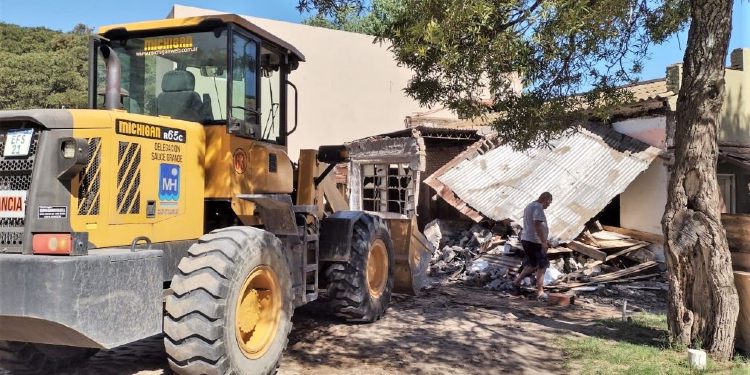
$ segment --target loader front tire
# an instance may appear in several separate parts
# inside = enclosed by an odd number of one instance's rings
[[[349,263],[335,263],[329,266],[326,271],[327,289],[330,304],[335,315],[350,322],[370,323],[378,320],[383,316],[389,305],[394,281],[394,252],[389,230],[384,222],[376,218],[369,218],[364,221],[360,221],[355,224],[352,237],[350,259]]]
[[[231,227],[214,231],[202,237],[197,244],[193,245],[178,266],[180,272],[174,276],[171,286],[172,292],[166,299],[164,324],[165,346],[171,370],[181,375],[204,374],[271,374],[275,373],[287,343],[287,338],[292,326],[293,301],[291,276],[279,239],[269,232],[251,227]]]
[[[20,342],[4,341],[0,341],[0,368],[15,372],[27,374],[52,374],[60,372],[65,369],[81,363],[87,360],[98,351],[97,349],[41,344]]]

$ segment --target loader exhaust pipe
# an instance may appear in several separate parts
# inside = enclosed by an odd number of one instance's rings
[[[120,98],[121,100],[121,65],[117,55],[108,45],[101,45],[100,49],[105,60],[106,70],[106,77],[105,100],[104,104],[106,110],[120,109],[121,105]]]

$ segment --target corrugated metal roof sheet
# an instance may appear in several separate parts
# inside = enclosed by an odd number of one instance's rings
[[[551,237],[562,242],[569,242],[579,235],[587,221],[600,212],[612,198],[621,193],[658,155],[661,150],[601,126],[591,126],[553,142],[551,149],[539,148],[517,151],[506,145],[496,146],[484,152],[468,149],[474,155],[458,155],[452,167],[439,171],[428,179],[427,183],[459,209],[465,205],[494,220],[510,219],[521,223],[524,207],[546,190],[553,194],[553,204],[546,210]],[[468,215],[477,220],[476,215]]]

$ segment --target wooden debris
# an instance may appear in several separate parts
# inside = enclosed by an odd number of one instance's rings
[[[602,284],[619,283],[651,278],[659,276],[661,273],[654,273],[629,277],[622,277],[620,276],[641,272],[653,267],[658,263],[654,262],[651,262],[642,264],[610,273],[592,277],[589,281],[574,283],[565,283],[553,285],[549,285],[548,287],[556,289],[568,289],[591,284]]]
[[[656,244],[664,244],[664,239],[662,235],[654,234],[637,230],[618,227],[608,226],[603,226],[604,230],[621,234],[628,236],[631,238]]]
[[[609,281],[617,279],[629,275],[640,272],[653,267],[657,266],[657,262],[652,261],[644,263],[631,267],[606,274],[605,274],[590,278],[592,282],[598,282]]]
[[[569,243],[568,242],[567,247],[573,250],[589,257],[596,260],[604,260],[607,256],[606,252],[601,251],[597,248],[577,241],[573,241]]]
[[[598,247],[602,250],[612,250],[626,248],[634,246],[639,244],[643,244],[647,245],[650,243],[647,243],[635,240],[627,239],[619,239],[616,240],[599,241],[599,245]]]
[[[591,234],[595,239],[605,241],[630,239],[631,237],[621,234],[604,230],[597,232]]]
[[[664,289],[660,287],[639,286],[638,286],[628,285],[624,286],[619,286],[619,288],[629,289],[640,290],[642,290],[663,291]]]
[[[579,241],[585,244],[595,247],[601,247],[596,238],[587,230],[584,230],[579,237]]]
[[[547,254],[550,255],[563,254],[572,253],[573,251],[572,249],[564,247],[554,247],[556,248],[551,248],[547,250]]]
[[[648,245],[649,244],[644,243],[640,243],[633,246],[626,248],[615,253],[607,256],[604,260],[607,261],[611,260],[620,256],[622,256],[643,248],[644,247]]]

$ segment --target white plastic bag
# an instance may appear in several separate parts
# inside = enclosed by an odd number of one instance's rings
[[[484,271],[489,267],[489,263],[486,260],[482,259],[478,259],[473,262],[469,268],[470,273],[471,272],[480,272]]]
[[[548,285],[562,276],[562,273],[555,268],[553,267],[548,267],[545,272],[544,277],[544,286]]]

